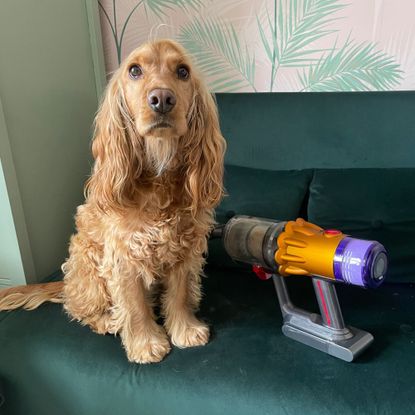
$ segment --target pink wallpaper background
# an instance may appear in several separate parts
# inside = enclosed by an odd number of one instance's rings
[[[415,0],[186,0],[100,0],[101,23],[107,74],[118,68],[118,58],[122,59],[143,42],[158,38],[173,38],[184,44],[201,68],[214,92],[324,91],[347,90],[415,90]],[[280,51],[280,61],[273,55],[273,32]],[[339,65],[334,58],[343,48],[344,61]],[[215,28],[222,33],[215,36],[209,34]],[[235,39],[230,42],[230,33],[235,33]]]

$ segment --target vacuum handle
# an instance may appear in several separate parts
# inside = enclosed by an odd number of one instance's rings
[[[344,329],[345,325],[342,314],[336,291],[334,284],[315,277],[313,277],[312,280],[315,292],[319,306],[320,312],[324,325],[331,328],[338,329]]]

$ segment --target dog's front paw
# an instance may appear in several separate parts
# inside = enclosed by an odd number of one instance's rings
[[[171,347],[168,339],[165,333],[160,330],[159,332],[155,332],[142,338],[138,338],[133,341],[131,345],[126,345],[126,349],[128,361],[143,364],[160,362],[170,351]]]
[[[170,334],[172,343],[176,346],[180,348],[184,348],[198,346],[202,346],[207,344],[209,340],[209,328],[205,323],[195,320],[187,324],[182,324],[172,330]]]

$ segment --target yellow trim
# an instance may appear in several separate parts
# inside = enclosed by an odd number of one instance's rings
[[[294,221],[287,222],[284,232],[281,233],[277,240],[278,248],[274,258],[279,265],[279,273],[282,275],[318,275],[333,279],[334,275],[333,262],[336,249],[342,239],[346,236],[342,233],[327,233],[321,228],[302,219],[298,219]]]

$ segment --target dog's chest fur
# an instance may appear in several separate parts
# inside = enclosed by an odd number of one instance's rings
[[[172,212],[142,211],[134,209],[124,209],[122,213],[103,215],[97,212],[93,206],[86,204],[78,207],[77,218],[77,227],[80,234],[86,232],[89,238],[102,247],[105,258],[114,258],[114,261],[126,263],[132,266],[144,263],[156,275],[163,274],[165,270],[184,260],[191,253],[201,256],[207,251],[207,235],[214,222],[212,210],[205,210],[201,212],[197,221],[192,218],[189,212],[184,209],[176,209]]]
[[[151,259],[159,263],[166,263],[173,264],[183,259],[188,250],[191,249],[194,238],[193,229],[193,224],[184,216],[180,216],[177,214],[169,218],[154,220],[148,219],[146,221],[141,218],[137,219],[137,224],[135,228],[130,234],[127,229],[125,242],[128,248],[130,256],[135,259]]]

